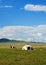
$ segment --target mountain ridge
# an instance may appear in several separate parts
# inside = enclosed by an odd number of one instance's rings
[[[0,42],[26,42],[28,41],[16,40],[11,40],[6,38],[2,38],[1,37]],[[35,43],[33,44],[38,43],[45,43],[43,42],[28,42],[31,43]]]

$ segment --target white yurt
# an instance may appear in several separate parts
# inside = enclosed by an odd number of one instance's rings
[[[32,46],[30,45],[26,45],[22,47],[22,50],[33,50]]]

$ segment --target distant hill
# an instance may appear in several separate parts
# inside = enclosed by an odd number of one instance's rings
[[[0,39],[0,42],[9,42],[10,40],[5,38],[1,38],[3,39]]]
[[[11,40],[6,38],[2,38],[1,40],[0,38],[0,42],[18,42],[16,43],[20,42],[24,42],[26,41],[15,40]],[[32,43],[37,44],[38,43],[38,44],[42,43],[43,45],[43,42],[26,42],[27,43]]]
[[[22,42],[24,41],[15,40],[11,40],[6,38],[2,38],[1,40],[0,38],[0,42]]]

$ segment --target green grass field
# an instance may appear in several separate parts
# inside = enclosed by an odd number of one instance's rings
[[[46,43],[45,45],[43,44],[32,44],[34,45],[30,44],[33,46],[34,50],[30,50],[24,51],[26,50],[21,50],[21,49],[24,44],[13,44],[16,45],[17,49],[14,49],[10,48],[9,44],[0,44],[0,65],[46,65]]]

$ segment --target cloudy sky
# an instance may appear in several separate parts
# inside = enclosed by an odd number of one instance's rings
[[[0,38],[6,38],[20,40],[29,41],[42,42],[46,42],[46,0],[0,0]]]

